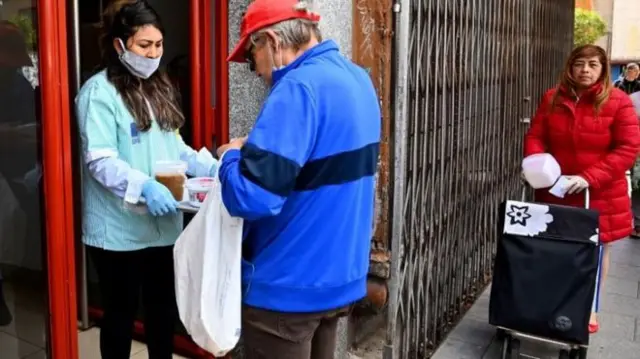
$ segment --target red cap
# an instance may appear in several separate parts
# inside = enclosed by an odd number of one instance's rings
[[[240,30],[240,39],[235,47],[227,59],[227,61],[234,62],[246,62],[244,54],[247,43],[251,34],[263,28],[286,20],[297,19],[304,19],[315,22],[320,21],[320,15],[309,11],[300,10],[296,10],[296,5],[300,2],[297,0],[255,0],[249,5],[245,14],[242,19]]]
[[[33,64],[28,54],[26,42],[22,33],[18,27],[12,23],[7,21],[2,21],[0,24],[0,65],[16,67],[32,66]]]

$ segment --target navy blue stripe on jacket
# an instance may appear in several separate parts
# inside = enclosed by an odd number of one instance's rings
[[[372,143],[358,149],[349,151],[310,161],[301,167],[293,161],[274,153],[259,148],[252,144],[245,145],[241,152],[240,171],[243,176],[257,185],[273,193],[286,197],[294,190],[301,191],[316,189],[326,185],[335,185],[350,182],[368,176],[375,176],[379,151],[379,143]]]

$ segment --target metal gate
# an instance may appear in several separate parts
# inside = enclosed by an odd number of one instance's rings
[[[534,107],[545,90],[553,85],[571,48],[574,0],[413,0],[397,2],[395,45],[396,84],[393,150],[395,164],[393,199],[391,296],[390,300],[385,358],[428,358],[447,333],[457,322],[490,280],[496,239],[497,208],[501,201],[518,196],[521,190],[519,171],[523,135]]]

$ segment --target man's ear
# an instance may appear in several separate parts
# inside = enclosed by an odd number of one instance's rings
[[[280,41],[278,37],[274,31],[269,29],[270,30],[266,30],[265,32],[271,41],[270,41],[272,48],[272,49],[275,53],[280,46]]]

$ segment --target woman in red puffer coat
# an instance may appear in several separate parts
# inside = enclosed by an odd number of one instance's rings
[[[600,211],[600,240],[604,243],[601,267],[600,288],[609,268],[609,243],[627,237],[632,233],[632,216],[628,182],[625,174],[633,165],[640,150],[640,131],[638,119],[628,95],[612,86],[609,61],[603,48],[591,45],[575,48],[568,59],[560,82],[557,87],[546,92],[524,140],[524,157],[534,154],[550,153],[560,165],[563,175],[569,178],[567,195],[563,198],[554,197],[546,190],[536,190],[536,202],[577,206],[584,206],[585,197],[583,191],[588,188],[590,192],[590,208]],[[596,316],[593,312],[588,329],[592,334],[600,328]]]

